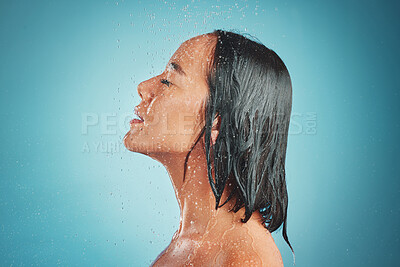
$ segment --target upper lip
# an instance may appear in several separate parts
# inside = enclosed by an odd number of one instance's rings
[[[143,117],[140,115],[138,109],[139,111],[139,107],[137,105],[134,109],[134,114],[136,114],[140,119],[144,121]]]

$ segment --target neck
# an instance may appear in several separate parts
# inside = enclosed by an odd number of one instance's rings
[[[207,171],[206,157],[200,141],[192,151],[188,159],[186,172],[184,181],[184,164],[187,153],[171,153],[159,155],[150,155],[165,166],[169,174],[180,209],[180,222],[179,229],[177,233],[178,237],[183,238],[187,237],[193,240],[199,239],[219,222],[225,222],[241,224],[240,219],[244,217],[244,207],[236,213],[228,211],[233,207],[234,199],[232,199],[222,207],[215,209],[216,204],[215,197],[210,187]],[[228,181],[221,199],[220,204],[224,203],[227,198],[232,187]],[[261,217],[260,213],[256,211],[250,219],[260,221]]]

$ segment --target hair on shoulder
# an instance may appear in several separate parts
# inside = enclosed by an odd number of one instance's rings
[[[195,144],[199,141],[201,136],[205,135],[205,149],[210,186],[216,199],[216,209],[224,205],[234,197],[235,205],[231,211],[236,212],[245,206],[245,216],[242,220],[243,224],[249,220],[253,212],[258,210],[263,218],[262,224],[272,233],[283,225],[282,234],[289,247],[293,250],[287,236],[287,219],[288,197],[286,185],[285,164],[289,124],[292,105],[292,87],[289,73],[284,63],[276,53],[259,42],[251,40],[243,35],[228,31],[216,30],[211,33],[217,37],[216,45],[213,51],[213,61],[207,76],[207,80],[210,92],[205,105],[205,126]],[[214,145],[210,143],[212,123],[217,115],[221,118],[218,135]],[[220,205],[221,197],[228,179],[234,182],[234,188],[225,202]],[[214,166],[215,177],[212,176],[212,162]],[[186,157],[185,170],[187,161],[190,151]]]

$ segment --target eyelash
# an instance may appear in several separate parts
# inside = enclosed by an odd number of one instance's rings
[[[161,83],[165,84],[165,86],[166,84],[169,88],[172,83],[169,81],[165,79],[161,79]]]

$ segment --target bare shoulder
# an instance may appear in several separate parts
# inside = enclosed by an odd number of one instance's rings
[[[230,242],[226,244],[225,254],[225,258],[223,266],[258,266],[279,267],[283,267],[283,263],[281,255],[269,231],[265,229],[260,231],[249,231],[250,234],[241,235],[237,233],[232,237]]]

